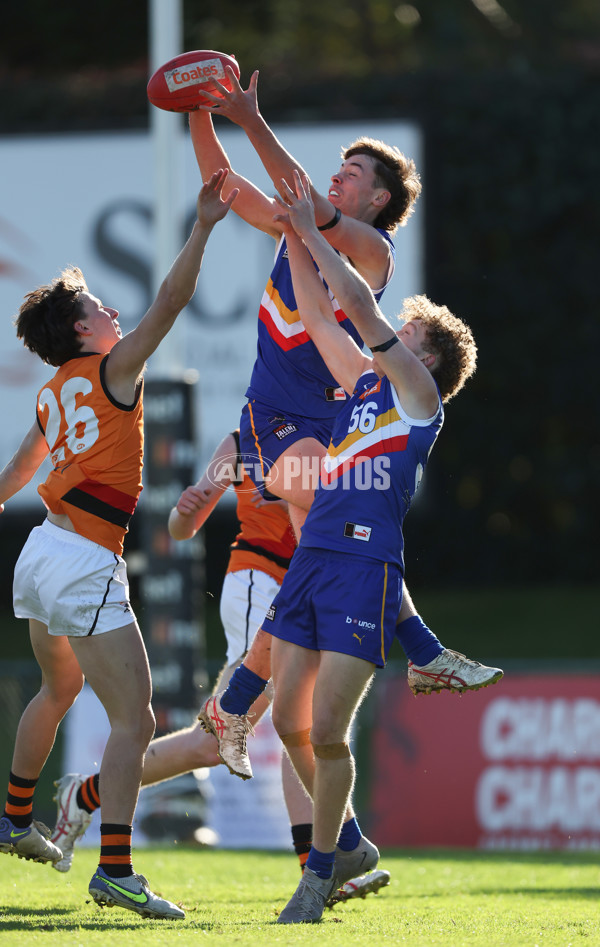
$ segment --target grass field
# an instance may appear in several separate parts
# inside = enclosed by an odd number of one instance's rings
[[[295,889],[299,875],[294,855],[283,853],[206,851],[171,849],[138,849],[135,868],[147,875],[152,888],[186,908],[185,921],[148,921],[122,909],[100,909],[90,899],[86,889],[97,860],[93,849],[79,850],[70,873],[62,876],[48,867],[3,856],[0,860],[0,942],[15,945],[58,944],[106,947],[107,943],[142,945],[267,945],[322,944],[328,947],[346,947],[374,943],[495,947],[600,944],[599,857],[592,853],[521,853],[385,851],[380,864],[392,873],[392,883],[377,895],[335,906],[319,925],[278,926],[275,919]]]

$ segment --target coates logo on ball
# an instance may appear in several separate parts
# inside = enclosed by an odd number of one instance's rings
[[[201,105],[212,104],[202,93],[206,91],[219,97],[221,93],[215,82],[217,81],[231,91],[232,85],[224,66],[230,66],[238,80],[240,76],[239,66],[234,57],[220,52],[209,50],[195,50],[175,57],[157,69],[148,82],[147,93],[150,102],[157,107],[167,111],[182,112],[194,111]]]
[[[177,91],[180,88],[201,83],[206,83],[211,79],[215,77],[220,81],[226,76],[222,65],[220,59],[215,59],[202,63],[195,63],[186,68],[177,67],[176,69],[164,72],[165,78],[167,85],[171,92]]]

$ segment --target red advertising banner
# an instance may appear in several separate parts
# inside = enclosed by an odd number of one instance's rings
[[[371,782],[369,835],[380,845],[413,847],[428,846],[453,846],[493,849],[600,849],[600,676],[587,674],[511,674],[496,685],[461,697],[446,692],[436,695],[414,697],[406,685],[406,677],[382,673],[373,696],[375,703],[373,737],[371,743]]]

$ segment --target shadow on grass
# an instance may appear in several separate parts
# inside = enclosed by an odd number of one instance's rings
[[[0,934],[4,932],[31,931],[100,931],[110,929],[116,931],[139,931],[147,924],[154,926],[158,920],[138,917],[132,912],[128,915],[124,913],[98,910],[96,916],[83,918],[78,915],[78,909],[72,908],[37,909],[8,904],[0,907]],[[207,931],[222,930],[224,923],[208,921],[190,915],[184,920],[159,919],[158,923],[165,932],[173,925],[173,930],[191,929]],[[77,915],[77,919],[69,920],[73,915]]]
[[[0,931],[31,931],[32,929],[46,931],[58,930],[62,931],[87,929],[92,930],[100,930],[106,927],[108,922],[110,926],[125,930],[130,929],[139,929],[142,918],[136,924],[126,916],[105,914],[103,918],[99,911],[97,918],[83,919],[68,921],[68,917],[78,913],[77,909],[69,908],[35,909],[11,904],[3,905],[0,911]]]

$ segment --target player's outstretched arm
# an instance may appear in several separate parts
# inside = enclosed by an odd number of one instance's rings
[[[0,473],[0,513],[4,508],[4,503],[30,481],[48,454],[48,445],[36,420],[21,443],[15,454]]]
[[[295,232],[285,211],[279,216],[286,235],[289,261],[296,300],[303,325],[317,347],[331,374],[346,391],[351,394],[361,373],[370,367],[372,361],[362,353],[354,341],[337,321],[328,294],[316,270],[311,257],[302,241]]]
[[[294,169],[306,176],[306,171],[286,149],[278,139],[260,113],[257,97],[258,69],[253,73],[247,90],[243,90],[232,68],[226,65],[225,69],[232,87],[230,91],[215,79],[215,85],[219,87],[220,95],[216,96],[210,93],[204,93],[206,98],[212,101],[212,106],[200,106],[201,109],[224,116],[242,128],[256,151],[275,187],[279,190],[281,177],[291,182]],[[311,185],[311,192],[315,206],[315,211],[319,224],[326,224],[332,217],[334,212],[331,203],[324,196],[319,194]]]
[[[214,452],[203,474],[195,485],[188,487],[182,494],[175,507],[171,510],[168,521],[169,534],[176,540],[191,539],[207,520],[224,493],[236,477],[235,460],[237,453],[237,444],[232,433],[225,436]]]
[[[215,85],[219,87],[220,95],[216,96],[211,93],[203,93],[213,104],[198,108],[224,116],[244,130],[276,188],[282,196],[281,183],[282,177],[293,187],[293,175],[295,171],[307,177],[314,206],[317,225],[321,226],[329,223],[334,219],[335,209],[327,197],[318,192],[297,160],[287,151],[266,122],[260,112],[257,99],[258,70],[253,73],[247,90],[243,90],[232,68],[226,65],[231,91],[215,79]],[[352,259],[355,266],[371,287],[377,291],[383,288],[391,274],[391,256],[388,242],[371,224],[342,214],[335,226],[325,231],[327,242]]]
[[[395,330],[380,310],[367,284],[328,244],[316,227],[310,194],[306,182],[295,172],[295,193],[288,187],[286,193],[289,218],[294,229],[301,238],[317,263],[325,280],[345,312],[355,325],[367,346],[372,348],[388,341],[396,335]],[[375,369],[388,377],[396,389],[404,408],[412,417],[425,419],[434,415],[439,403],[437,388],[426,365],[403,344],[399,343],[391,346],[387,351],[377,353],[372,362]]]
[[[228,195],[231,188],[237,187],[239,192],[235,202],[234,212],[252,226],[267,233],[276,239],[280,238],[280,230],[273,224],[274,202],[257,187],[244,177],[233,170],[228,156],[216,134],[213,124],[211,114],[200,106],[197,111],[190,113],[189,124],[192,143],[202,179],[206,181],[218,169],[225,168],[229,171],[224,190],[224,196]]]
[[[294,172],[294,191],[284,180],[280,183],[285,197],[285,208],[295,232],[303,241],[318,265],[325,280],[345,312],[352,320],[366,344],[370,347],[389,338],[392,328],[381,312],[366,281],[337,254],[317,228],[312,200],[306,177],[302,178],[298,172]]]
[[[235,188],[224,201],[221,194],[227,175],[227,170],[218,170],[203,186],[197,199],[197,216],[191,234],[163,282],[153,303],[136,328],[129,333],[113,347],[107,360],[106,379],[110,392],[116,397],[122,396],[127,404],[125,389],[135,383],[148,358],[156,349],[174,323],[177,316],[190,300],[195,290],[206,244],[215,224],[226,215],[237,194]]]

